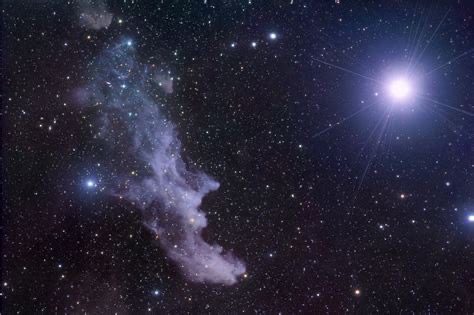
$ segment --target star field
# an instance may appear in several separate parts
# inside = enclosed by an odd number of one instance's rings
[[[2,314],[340,314],[407,313],[470,314],[474,312],[474,31],[474,6],[468,1],[254,1],[9,1],[3,4],[3,151]]]

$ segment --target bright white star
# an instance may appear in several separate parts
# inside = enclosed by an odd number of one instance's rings
[[[95,187],[96,185],[95,181],[91,180],[89,180],[86,182],[86,186],[89,188]]]
[[[468,218],[469,223],[470,222],[474,222],[474,215],[469,215]]]
[[[387,89],[389,94],[394,100],[399,101],[404,101],[411,96],[412,96],[413,92],[412,82],[411,81],[403,77],[399,77],[389,82]]]

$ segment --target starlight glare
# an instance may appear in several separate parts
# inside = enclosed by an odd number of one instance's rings
[[[399,101],[403,101],[410,97],[413,93],[413,91],[412,82],[406,78],[402,77],[398,77],[400,78],[396,78],[389,82],[387,89],[389,94],[394,100]]]
[[[96,185],[96,184],[93,180],[89,180],[86,182],[86,186],[90,188],[95,187]]]

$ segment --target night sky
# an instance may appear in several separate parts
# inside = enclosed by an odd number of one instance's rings
[[[8,0],[3,3],[2,163],[3,167],[2,281],[1,286],[2,314],[376,314],[474,314],[474,4],[470,1],[333,1],[258,1],[22,0]]]

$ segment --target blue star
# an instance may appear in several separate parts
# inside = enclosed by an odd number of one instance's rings
[[[97,187],[97,183],[94,180],[90,179],[88,181],[87,179],[86,185],[88,188],[92,188]]]

